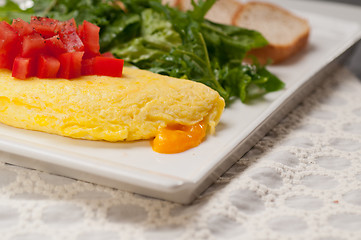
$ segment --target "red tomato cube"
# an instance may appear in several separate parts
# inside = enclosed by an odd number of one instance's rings
[[[0,50],[0,68],[5,68],[11,70],[13,65],[13,62],[16,56],[17,56],[17,52],[15,50],[13,51],[8,52]]]
[[[1,21],[0,24],[0,68],[3,68],[12,69],[13,61],[15,57],[19,52],[20,46],[20,38],[15,29],[5,21]]]
[[[68,53],[69,52],[80,51],[84,51],[84,45],[77,32],[76,24],[74,19],[70,19],[70,20],[63,22],[61,22],[58,26],[57,30],[62,41]]]
[[[60,62],[57,58],[50,56],[45,55],[41,55],[38,59],[37,66],[37,72],[36,76],[40,78],[56,78],[60,67]]]
[[[21,38],[22,37],[26,35],[30,34],[34,31],[32,26],[27,22],[19,18],[17,19],[13,19],[12,25],[11,25]]]
[[[110,58],[106,57],[98,56],[96,58],[95,56],[94,69],[94,73],[97,75],[102,75],[116,77],[121,77],[123,69],[124,61],[123,59]]]
[[[100,55],[99,34],[100,28],[97,26],[89,22],[84,20],[83,24],[79,26],[79,34],[84,45],[84,48],[86,57],[88,57]]]
[[[45,46],[45,42],[43,37],[38,33],[32,33],[32,34],[24,36],[23,39],[22,49],[21,56],[24,57],[34,57],[41,53],[44,50]]]
[[[80,36],[82,36],[83,32],[83,26],[81,23],[77,28],[77,34],[81,37],[79,38],[83,38]]]
[[[101,54],[101,56],[111,58],[115,58],[113,54],[110,52],[105,52]]]
[[[9,55],[4,51],[0,51],[0,68],[5,68],[11,70],[12,68],[12,63],[12,62],[14,62],[9,59]]]
[[[55,56],[57,56],[61,54],[66,52],[67,50],[65,46],[61,40],[59,35],[56,35],[47,39],[45,39],[45,44],[46,52],[47,52]]]
[[[61,39],[65,47],[67,52],[82,51],[84,51],[84,45],[80,38],[75,31],[70,33],[64,34],[60,34]]]
[[[60,62],[60,68],[58,73],[58,77],[67,79],[76,78],[81,76],[82,60],[84,52],[69,52],[59,55],[58,59]]]
[[[95,57],[91,58],[83,59],[82,62],[82,75],[95,75],[94,71],[94,67]]]
[[[16,43],[20,41],[19,37],[17,33],[13,27],[11,25],[4,21],[1,21],[0,24],[0,50],[6,51],[6,52],[14,50],[15,47],[16,49]]]
[[[83,75],[98,75],[102,76],[121,77],[122,75],[124,60],[121,59],[111,58],[100,56],[96,56],[96,57],[89,59],[83,61],[84,67],[83,65],[82,71]]]
[[[45,17],[41,17],[33,16],[32,15],[30,23],[31,27],[43,37],[46,38],[51,37],[57,34],[57,30],[59,21],[57,20]]]
[[[77,30],[76,22],[75,21],[73,17],[72,19],[66,20],[68,21],[61,22],[58,24],[56,30],[58,34],[63,34],[71,32],[76,32]]]
[[[13,63],[12,72],[12,76],[19,79],[25,79],[34,75],[33,59],[29,58],[20,57],[16,57]]]

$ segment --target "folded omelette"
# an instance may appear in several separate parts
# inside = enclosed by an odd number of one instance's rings
[[[160,129],[171,125],[178,124],[188,126],[201,122],[206,125],[208,131],[213,132],[216,125],[219,121],[225,104],[223,100],[216,91],[200,83],[159,75],[148,71],[124,67],[122,78],[117,78],[102,76],[84,76],[80,78],[71,80],[61,79],[46,79],[30,78],[26,80],[13,79],[9,70],[0,69],[0,122],[15,127],[46,132],[74,138],[93,140],[118,141],[129,141],[154,138]]]

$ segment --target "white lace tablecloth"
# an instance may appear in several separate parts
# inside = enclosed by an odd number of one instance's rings
[[[0,168],[0,240],[50,240],[54,239],[95,240],[140,239],[154,240],[171,239],[305,239],[327,240],[361,239],[361,82],[342,66],[333,71],[323,84],[272,130],[191,205],[182,205],[49,174],[42,172],[1,163]],[[11,156],[6,153],[1,153],[0,158],[3,163]]]

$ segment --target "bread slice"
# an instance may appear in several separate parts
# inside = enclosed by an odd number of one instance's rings
[[[180,5],[182,0],[162,0],[162,4],[167,5],[169,5],[171,7],[175,7],[179,8]]]
[[[271,60],[271,63],[275,64],[287,59],[303,49],[307,44],[310,32],[310,27],[308,22],[304,19],[299,17],[279,6],[270,3],[262,2],[253,2],[248,2],[242,5],[234,15],[233,17],[232,24],[238,26],[259,31],[268,41],[270,45],[250,51],[249,54],[254,56],[258,59],[260,63],[264,64]]]
[[[239,11],[238,10],[242,4],[236,0],[217,0],[210,10],[208,12],[205,17],[207,19],[213,22],[222,24],[226,24],[231,25],[232,23],[233,18],[234,14]],[[178,1],[178,5],[177,6],[180,10],[185,11],[193,9],[193,7],[191,3],[191,0],[176,0]]]

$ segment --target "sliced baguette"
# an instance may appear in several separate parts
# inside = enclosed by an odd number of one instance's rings
[[[310,32],[310,28],[309,24],[305,19],[301,18],[286,10],[276,5],[264,2],[247,2],[240,7],[233,17],[232,24],[238,26],[259,31],[268,41],[270,45],[250,51],[249,54],[255,56],[261,64],[267,63],[270,59],[273,64],[279,63],[286,59],[287,59],[303,49],[307,44]]]
[[[181,0],[162,0],[162,4],[167,5],[171,6],[169,7],[174,7],[179,8],[179,7],[181,4]]]
[[[233,18],[234,14],[239,11],[238,10],[242,4],[236,0],[217,0],[210,10],[208,12],[205,17],[207,19],[213,22],[222,24],[226,24],[231,25],[232,23]],[[178,8],[183,11],[185,11],[193,9],[193,7],[191,3],[191,0],[178,0]]]

